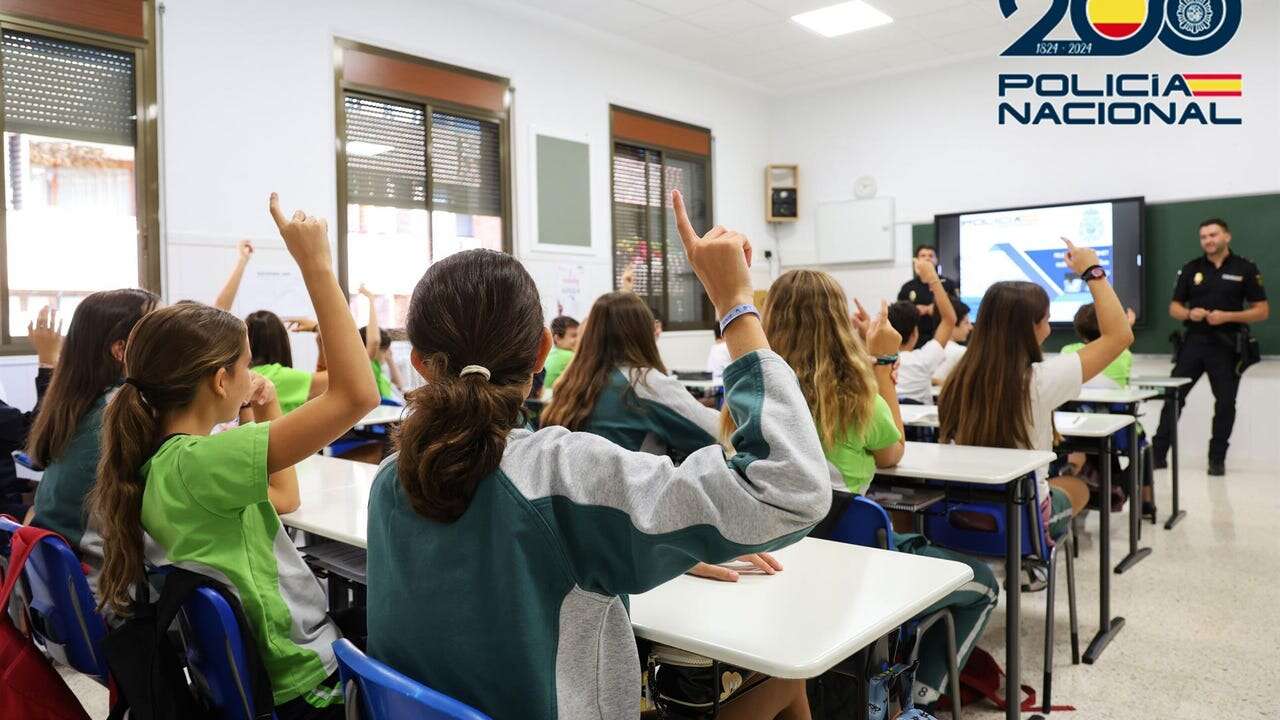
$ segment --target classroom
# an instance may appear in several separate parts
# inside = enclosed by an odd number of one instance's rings
[[[1269,717],[1276,674],[1280,432],[1280,318],[1270,315],[1267,280],[1280,272],[1280,4],[1261,0],[0,0],[0,118],[5,199],[0,234],[0,717],[54,720],[747,719],[817,720]]]

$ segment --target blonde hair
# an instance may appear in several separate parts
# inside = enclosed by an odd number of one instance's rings
[[[825,449],[853,436],[860,437],[870,423],[878,390],[870,356],[853,329],[844,292],[830,274],[809,270],[793,270],[782,275],[770,288],[764,312],[764,328],[771,346],[795,371]]]

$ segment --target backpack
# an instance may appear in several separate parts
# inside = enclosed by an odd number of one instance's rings
[[[1005,710],[1007,706],[1005,694],[1005,674],[996,659],[980,647],[974,647],[968,660],[962,670],[960,680],[962,706],[969,707],[983,699],[988,700],[1000,710]],[[1021,712],[1039,712],[1041,708],[1037,705],[1037,695],[1035,689],[1027,684],[1020,687],[1022,699],[1020,707]],[[949,709],[950,705],[949,699],[944,695],[937,706],[939,711]],[[1068,705],[1053,705],[1051,711],[1074,711],[1076,707]]]
[[[44,537],[60,537],[54,532],[24,525],[13,534],[8,568],[0,594],[0,706],[0,717],[30,720],[90,720],[88,715],[58,673],[29,636],[23,634],[13,623],[8,612],[9,602],[29,555]]]
[[[239,624],[247,661],[256,720],[271,720],[274,707],[271,683],[239,601],[225,586],[203,575],[178,568],[167,568],[163,578],[163,589],[156,603],[135,602],[130,616],[122,624],[108,632],[104,645],[107,663],[118,692],[118,700],[111,709],[110,720],[119,720],[127,716],[130,720],[168,720],[175,717],[190,720],[214,720],[220,715],[194,691],[183,670],[187,664],[181,648],[175,646],[169,630],[184,602],[198,587],[205,586],[217,591],[229,604]],[[139,587],[139,597],[150,597],[144,581]]]

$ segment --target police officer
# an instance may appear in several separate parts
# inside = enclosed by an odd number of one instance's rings
[[[918,348],[932,339],[938,320],[935,310],[933,294],[928,285],[922,282],[919,277],[913,273],[913,278],[902,286],[896,300],[913,302],[919,312],[919,339],[916,346]],[[931,245],[921,245],[916,250],[915,259],[925,259],[937,269],[937,250]],[[954,304],[958,299],[958,283],[943,276],[939,273],[944,289],[952,299]]]
[[[1204,255],[1187,263],[1179,273],[1169,311],[1172,318],[1184,322],[1185,334],[1172,375],[1189,378],[1193,381],[1180,396],[1184,405],[1186,395],[1203,373],[1208,375],[1215,402],[1207,473],[1212,476],[1225,475],[1225,460],[1236,412],[1235,404],[1239,382],[1237,371],[1239,341],[1250,323],[1266,321],[1270,313],[1261,275],[1254,262],[1230,252],[1231,235],[1226,221],[1214,217],[1200,224],[1199,236]],[[1176,422],[1172,406],[1166,405],[1153,445],[1156,468],[1165,468],[1172,422]]]

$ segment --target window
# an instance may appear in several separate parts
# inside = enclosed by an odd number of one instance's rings
[[[92,292],[123,287],[159,288],[159,266],[155,232],[157,199],[153,123],[143,111],[154,95],[154,79],[150,74],[150,43],[144,35],[143,12],[150,12],[150,3],[108,2],[121,12],[105,30],[115,33],[110,39],[82,29],[45,24],[28,27],[22,19],[0,15],[0,96],[3,102],[3,165],[5,209],[0,237],[0,287],[4,296],[0,308],[1,349],[6,352],[30,352],[25,340],[28,325],[45,304],[57,308],[64,321],[69,320],[81,300]],[[94,18],[40,17],[69,24]],[[138,34],[136,42],[121,40],[120,34]],[[42,8],[54,14],[71,12],[64,8]]]
[[[712,226],[709,162],[710,158],[710,131],[614,107],[611,111],[614,143],[612,169],[614,284],[620,287],[624,273],[630,270],[634,278],[634,288],[668,329],[709,329],[714,321],[714,311],[687,260],[676,229],[670,199],[671,189],[681,189],[693,228],[702,234]]]
[[[484,248],[502,251],[510,248],[508,177],[505,161],[507,144],[507,81],[341,41],[343,60],[340,76],[339,227],[340,267],[348,292],[364,285],[382,298],[378,320],[387,327],[403,327],[412,290],[429,264],[465,249]],[[356,295],[351,304],[358,317],[368,312]]]

